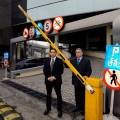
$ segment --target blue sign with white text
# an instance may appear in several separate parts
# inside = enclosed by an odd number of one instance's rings
[[[120,70],[120,45],[107,45],[106,48],[106,52],[104,64],[104,67],[109,69]]]
[[[8,59],[8,52],[5,52],[4,55],[4,59]]]
[[[43,26],[42,23],[38,23],[39,28],[42,30],[43,30]],[[41,34],[36,27],[36,35],[38,36],[42,35]]]

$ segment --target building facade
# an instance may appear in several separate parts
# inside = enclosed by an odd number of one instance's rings
[[[51,33],[53,37],[53,38],[50,39],[54,39],[54,36],[58,35],[59,37],[59,42],[62,43],[66,43],[70,45],[70,52],[72,53],[76,47],[80,47],[85,50],[88,50],[105,52],[105,48],[106,44],[113,44],[112,31],[112,24],[96,25],[96,27],[86,28],[83,26],[84,29],[78,29],[68,30],[68,32],[63,32],[66,26],[66,25],[71,24],[74,22],[80,21],[80,23],[76,26],[82,26],[80,25],[86,22],[84,21],[88,18],[92,18],[90,17],[96,16],[119,9],[120,7],[120,1],[118,0],[106,0],[102,1],[98,0],[50,0],[34,0],[36,1],[30,0],[1,0],[0,5],[0,46],[7,46],[8,49],[9,47],[10,39],[15,37],[22,36],[24,27],[28,27],[28,28],[32,25],[19,9],[18,7],[19,3],[23,8],[30,16],[36,23],[40,22],[43,24],[46,19],[51,19],[53,22],[53,19],[57,16],[61,16],[63,17],[65,26],[64,27],[60,32],[54,34],[54,29]],[[98,20],[102,21],[102,17]],[[90,23],[95,22],[94,20]],[[83,23],[82,22],[84,19]]]

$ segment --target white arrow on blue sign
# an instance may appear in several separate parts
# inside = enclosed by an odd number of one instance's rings
[[[120,45],[107,45],[106,48],[106,52],[105,56],[104,67],[109,69],[120,70]]]
[[[39,26],[42,31],[43,29],[43,27],[42,23],[38,23],[38,27]],[[36,29],[36,35],[39,36],[42,34],[39,32],[37,28]]]

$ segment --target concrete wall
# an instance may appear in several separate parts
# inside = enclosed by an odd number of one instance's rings
[[[54,18],[54,17],[59,15],[64,16],[79,14],[86,13],[94,12],[98,11],[102,11],[111,9],[120,8],[120,0],[103,0],[105,1],[101,0],[34,0],[36,1],[32,0],[27,0],[27,12],[31,17],[33,19],[36,21],[36,20],[40,20],[50,18]]]
[[[84,55],[92,56],[93,57],[94,56],[95,57],[104,59],[105,57],[105,52],[93,51],[83,51]]]
[[[10,29],[11,23],[11,8],[12,0],[1,0],[0,3],[0,45],[9,45],[9,41],[11,34],[11,27]]]

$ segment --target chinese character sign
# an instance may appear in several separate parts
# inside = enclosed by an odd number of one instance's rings
[[[104,67],[107,68],[111,69],[120,70],[120,45],[107,45],[106,48],[106,52],[104,64]]]
[[[5,51],[4,55],[4,59],[8,59],[8,55],[9,56],[7,51],[6,53]]]

